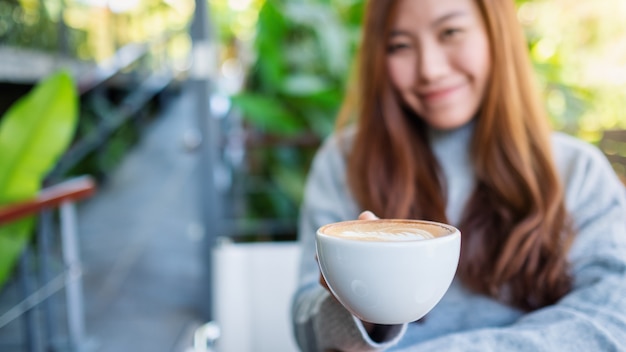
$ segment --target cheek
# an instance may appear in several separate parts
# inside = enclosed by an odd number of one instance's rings
[[[404,90],[410,88],[414,85],[415,65],[407,58],[389,58],[388,61],[388,69],[392,84],[399,90]]]
[[[470,74],[475,81],[476,85],[482,88],[485,86],[490,75],[491,67],[491,61],[488,43],[481,38],[478,40],[474,41],[472,45],[468,45],[465,47],[461,56],[464,60],[459,60],[461,65],[464,67],[464,71]]]

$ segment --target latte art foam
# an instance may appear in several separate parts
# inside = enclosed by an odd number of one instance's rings
[[[395,226],[387,229],[377,229],[376,231],[366,230],[345,230],[335,234],[335,236],[356,240],[373,241],[414,241],[434,238],[434,235],[427,231],[415,228],[403,228]]]

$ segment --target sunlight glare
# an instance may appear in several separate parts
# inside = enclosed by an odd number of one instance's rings
[[[248,9],[251,5],[252,1],[250,0],[228,0],[228,5],[231,10],[238,11],[242,11]]]

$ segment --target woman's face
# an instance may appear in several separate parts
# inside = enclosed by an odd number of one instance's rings
[[[387,44],[387,62],[392,84],[405,104],[434,129],[453,129],[464,125],[475,116],[482,101],[490,73],[491,62],[488,37],[478,8],[473,0],[399,0],[396,18],[392,22],[391,29]]]

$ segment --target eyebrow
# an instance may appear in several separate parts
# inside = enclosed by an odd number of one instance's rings
[[[433,22],[433,26],[436,26],[452,18],[467,15],[467,12],[462,10],[457,10],[444,15],[440,17],[436,20]]]
[[[436,27],[442,23],[453,18],[467,15],[467,12],[463,10],[456,10],[458,11],[453,11],[442,16],[436,19],[431,26]],[[400,30],[392,30],[389,35],[390,37],[406,35],[407,33],[406,31]]]

